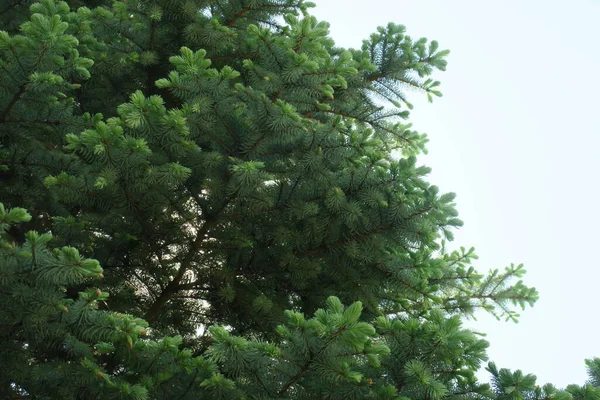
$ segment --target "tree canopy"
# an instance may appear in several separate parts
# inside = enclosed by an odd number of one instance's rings
[[[401,24],[381,27],[356,49],[339,48],[328,35],[328,24],[309,15],[313,4],[300,0],[69,0],[9,0],[0,7],[0,251],[0,395],[7,398],[76,399],[446,399],[600,399],[598,359],[588,360],[591,383],[559,390],[550,385],[536,388],[534,376],[488,366],[493,385],[479,383],[474,375],[486,360],[487,342],[478,334],[463,328],[460,321],[480,309],[516,322],[519,309],[536,302],[537,292],[520,281],[525,271],[520,264],[482,274],[470,264],[476,257],[473,249],[447,250],[454,229],[460,226],[452,193],[445,194],[425,180],[429,170],[416,161],[428,139],[410,126],[408,92],[421,92],[431,100],[441,94],[432,73],[445,70],[447,52],[434,41],[410,38]]]

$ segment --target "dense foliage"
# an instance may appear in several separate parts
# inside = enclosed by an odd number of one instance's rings
[[[399,24],[381,27],[358,49],[339,49],[327,35],[327,24],[309,16],[310,3],[299,0],[69,0],[7,0],[0,8],[0,317],[0,398],[236,399],[326,399],[557,398],[598,399],[598,360],[589,360],[591,384],[559,391],[549,385],[536,389],[534,377],[489,366],[494,386],[478,383],[474,374],[486,359],[487,341],[461,326],[461,318],[480,308],[512,321],[519,316],[512,307],[534,304],[538,292],[522,284],[523,266],[513,266],[483,276],[472,267],[473,250],[445,251],[453,229],[460,225],[451,194],[442,194],[424,179],[429,169],[418,165],[416,157],[424,148],[426,137],[410,128],[406,90],[422,91],[430,98],[441,95],[431,73],[445,69],[447,52],[425,39],[413,40]]]

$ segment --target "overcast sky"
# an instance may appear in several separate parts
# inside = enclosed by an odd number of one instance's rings
[[[538,288],[541,298],[534,308],[522,312],[520,324],[499,322],[489,317],[481,317],[472,326],[487,333],[490,343],[489,356],[500,366],[537,374],[539,383],[551,382],[562,388],[570,383],[582,384],[586,378],[584,359],[600,355],[598,299],[596,290],[600,290],[600,270],[596,251],[599,247],[598,176],[600,169],[600,114],[598,97],[600,93],[600,1],[510,0],[501,1],[461,0],[312,0],[318,3],[312,14],[331,23],[331,35],[340,46],[357,47],[377,27],[391,21],[405,25],[410,36],[439,40],[441,48],[451,49],[448,70],[435,76],[441,81],[444,97],[431,104],[417,100],[418,94],[412,94],[414,128],[429,135],[429,155],[421,158],[422,163],[434,168],[429,180],[445,191],[456,191],[459,212],[466,225],[457,233],[454,245],[475,246],[480,258],[477,262],[478,269],[502,268],[511,263],[524,263],[528,271],[526,282]]]

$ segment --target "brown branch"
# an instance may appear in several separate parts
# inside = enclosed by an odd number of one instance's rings
[[[287,382],[278,393],[278,396],[282,396],[291,386],[299,380],[302,376],[310,367],[316,358],[322,354],[329,346],[341,333],[345,331],[345,327],[340,327],[332,336],[319,350],[316,354],[312,355],[305,365],[300,369],[301,370]]]
[[[454,301],[474,299],[481,300],[485,300],[487,299],[495,301],[493,302],[498,302],[498,300],[506,299],[517,300],[523,300],[527,301],[529,298],[526,296],[519,295],[515,296],[508,296],[503,298],[498,296],[490,295],[472,295],[461,298],[462,297],[453,297],[442,300],[446,303]]]
[[[54,121],[36,120],[14,119],[5,119],[0,121],[0,123],[7,123],[5,124],[13,123],[18,124],[22,123],[24,124],[28,123],[33,124],[38,124],[54,126],[59,126],[61,125],[68,126],[85,127],[85,124],[70,123],[61,121]]]
[[[333,114],[355,119],[367,124],[371,125],[372,127],[381,129],[390,134],[401,139],[409,144],[413,143],[398,133],[375,122],[366,120],[360,117],[347,114],[339,111],[329,110],[321,111],[321,112]]]
[[[296,45],[293,50],[293,51],[297,53],[300,50],[304,40],[306,39],[306,36],[304,35],[302,35],[299,39]]]
[[[156,22],[153,18],[151,25],[150,39],[149,50],[153,50],[154,49],[154,45],[156,34]]]
[[[27,83],[23,83],[17,92],[13,97],[9,103],[6,108],[0,115],[0,122],[4,122],[12,109],[14,106],[25,92],[26,91]]]
[[[181,263],[178,271],[176,275],[167,285],[150,307],[144,318],[148,321],[154,320],[158,315],[161,309],[173,296],[176,293],[188,285],[182,285],[181,282],[185,274],[190,268],[198,251],[201,249],[202,245],[207,237],[209,230],[216,226],[219,221],[217,217],[220,213],[227,205],[229,201],[225,201],[221,208],[211,216],[206,218],[204,223],[197,233],[195,238],[190,245],[190,248]]]
[[[380,271],[384,273],[388,276],[392,278],[396,281],[416,292],[423,296],[427,298],[428,298],[432,297],[428,293],[424,292],[408,282],[402,279],[397,277],[390,271],[380,267],[377,265],[373,265],[373,267]]]
[[[296,382],[297,382],[308,369],[309,368],[311,363],[312,363],[312,359],[311,361],[301,368],[299,372],[294,376],[293,376],[290,380],[278,393],[279,396],[281,396]]]
[[[373,74],[367,77],[367,80],[370,82],[375,81],[383,77],[385,77],[385,74],[381,73],[375,73],[377,74]]]
[[[225,25],[228,27],[230,27],[236,22],[245,16],[250,10],[250,8],[246,6],[241,9],[239,13],[235,15],[232,19],[226,22]]]

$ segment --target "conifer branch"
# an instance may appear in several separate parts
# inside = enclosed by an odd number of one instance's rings
[[[198,374],[199,370],[197,369],[195,369],[195,371],[193,375],[190,380],[190,382],[187,387],[185,391],[179,396],[177,400],[181,400],[185,398],[193,386],[196,382],[196,378]]]
[[[27,204],[31,211],[0,209],[0,396],[75,398],[307,398],[406,398],[428,400],[454,397],[477,387],[470,378],[485,356],[485,341],[461,326],[456,312],[482,307],[496,316],[517,317],[511,306],[524,306],[538,298],[535,289],[507,282],[524,274],[522,268],[484,280],[468,266],[471,253],[437,257],[436,246],[447,229],[459,224],[451,197],[438,196],[412,157],[398,160],[392,149],[421,149],[426,138],[397,121],[409,112],[381,107],[374,96],[400,102],[407,85],[438,95],[438,82],[427,79],[433,70],[445,68],[444,52],[436,52],[438,42],[413,41],[401,26],[390,24],[371,36],[357,52],[335,46],[324,23],[314,26],[306,0],[166,1],[133,5],[131,0],[5,0],[0,7],[0,22],[7,22],[11,32],[0,32],[0,193],[7,205]],[[315,313],[326,296],[339,294],[344,300],[361,299],[347,308],[338,298],[328,297],[326,309]],[[25,245],[16,243],[30,227],[56,235],[28,233]],[[545,393],[533,397],[521,388],[524,398],[555,398]],[[99,261],[82,258],[78,251],[93,254]],[[74,3],[86,3],[90,8],[69,9]],[[286,322],[273,329],[290,306]],[[154,327],[134,315],[145,315]]]
[[[246,6],[245,6],[235,15],[229,20],[225,22],[226,27],[230,27],[243,17],[250,11],[250,7]]]
[[[384,126],[373,121],[368,120],[363,118],[359,116],[354,116],[340,111],[332,110],[318,111],[321,112],[338,115],[350,118],[355,119],[361,122],[371,125],[372,127],[380,129],[408,143],[409,144],[413,144],[410,140],[388,128]]]
[[[337,241],[330,244],[324,244],[316,248],[299,252],[299,255],[307,256],[311,256],[323,253],[333,248],[339,247],[344,245],[350,242],[356,242],[364,240],[373,236],[388,232],[399,227],[395,225],[391,225],[386,227],[381,227],[367,233],[361,234],[355,236],[351,236]],[[414,218],[423,214],[431,210],[433,207],[426,207],[413,213],[406,218],[405,217],[405,221],[409,221]]]
[[[18,6],[26,0],[17,0],[16,2],[11,5],[0,11],[0,15],[2,15],[12,10]]]
[[[10,50],[15,60],[19,66],[21,70],[25,75],[26,71],[23,65],[22,64],[20,59],[15,52],[14,48],[12,47],[11,46]],[[42,56],[40,56],[40,58],[36,63],[36,68],[37,66]],[[45,45],[44,50],[48,47],[46,46]],[[43,56],[43,51],[42,54]]]
[[[406,287],[423,296],[426,298],[430,298],[431,296],[430,294],[419,289],[417,287],[410,283],[394,275],[392,271],[387,270],[383,268],[378,264],[374,264],[373,267],[387,275],[389,277]]]
[[[307,372],[314,361],[318,357],[329,347],[338,336],[347,329],[343,326],[333,333],[333,334],[329,339],[315,354],[311,354],[310,358],[305,364],[282,388],[278,393],[279,398],[288,391],[292,385],[296,383]]]
[[[0,123],[5,121],[5,120],[11,111],[14,106],[25,92],[27,87],[27,83],[23,83],[13,97],[7,106],[1,114],[0,112]]]
[[[218,211],[209,216],[206,216],[205,221],[201,228],[197,231],[195,239],[190,244],[189,249],[186,254],[180,265],[177,273],[162,291],[149,308],[144,317],[147,321],[151,321],[155,319],[163,306],[171,299],[173,295],[183,288],[181,281],[186,273],[190,268],[198,251],[201,249],[202,245],[206,239],[209,231],[219,223],[218,215],[227,207],[229,200],[226,200]]]

